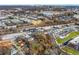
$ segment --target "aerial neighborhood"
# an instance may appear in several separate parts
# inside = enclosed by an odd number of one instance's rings
[[[28,6],[0,6],[0,48],[1,46],[0,51],[0,55],[79,55],[79,6],[54,6],[48,5],[32,6],[26,5]]]

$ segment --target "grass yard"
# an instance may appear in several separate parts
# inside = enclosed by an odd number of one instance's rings
[[[72,32],[68,34],[67,35],[64,39],[62,39],[58,37],[57,36],[57,41],[60,45],[61,44],[73,38],[74,38],[79,35],[79,32]]]
[[[66,46],[63,48],[62,49],[69,54],[75,55],[79,55],[79,51],[76,50],[70,47]]]

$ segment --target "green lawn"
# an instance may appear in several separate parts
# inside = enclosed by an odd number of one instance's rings
[[[63,48],[62,49],[69,54],[75,55],[79,55],[79,51],[76,50],[67,46],[66,46]]]
[[[67,36],[63,39],[62,39],[58,37],[57,36],[57,41],[60,45],[61,44],[73,38],[74,38],[79,35],[79,32],[72,32],[67,35],[69,36]]]

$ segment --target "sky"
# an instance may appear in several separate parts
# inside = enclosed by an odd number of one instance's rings
[[[79,4],[78,0],[0,0],[0,5],[79,5]]]

